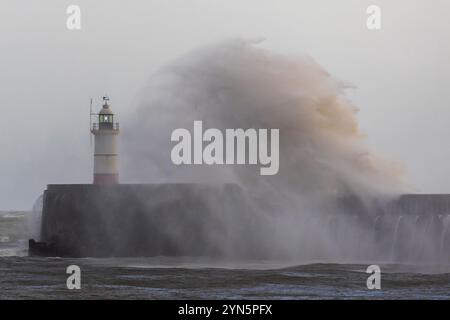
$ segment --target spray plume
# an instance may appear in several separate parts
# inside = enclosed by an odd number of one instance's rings
[[[345,96],[346,85],[333,77],[310,57],[280,55],[261,48],[254,41],[232,40],[192,52],[166,66],[153,76],[139,95],[137,110],[133,118],[126,120],[128,129],[124,133],[123,150],[125,179],[131,182],[160,183],[171,182],[238,183],[248,194],[245,210],[230,210],[227,216],[212,203],[213,210],[229,232],[227,237],[216,240],[231,251],[245,242],[252,252],[251,243],[257,243],[266,256],[313,259],[355,257],[354,252],[367,249],[355,246],[355,238],[363,232],[356,227],[355,218],[337,221],[337,208],[324,205],[340,197],[357,197],[367,204],[372,199],[400,194],[406,190],[402,169],[372,152],[365,144],[365,138],[358,127],[355,107]],[[280,170],[275,176],[261,176],[256,165],[198,165],[176,166],[169,160],[173,144],[170,140],[171,132],[178,128],[191,128],[194,120],[202,120],[205,127],[223,130],[230,128],[277,128],[280,133]],[[232,231],[245,219],[250,220],[254,227],[253,241],[244,241]],[[324,218],[323,212],[332,213]]]

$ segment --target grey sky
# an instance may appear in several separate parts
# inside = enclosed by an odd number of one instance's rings
[[[110,95],[113,110],[124,120],[127,112],[133,112],[133,98],[153,71],[195,47],[233,37],[265,37],[262,46],[283,53],[307,53],[335,76],[356,86],[348,95],[360,109],[359,118],[362,130],[368,135],[368,143],[388,157],[406,165],[412,183],[419,192],[450,192],[449,138],[450,100],[450,1],[400,0],[287,1],[181,0],[123,1],[116,0],[76,1],[47,0],[43,1],[0,0],[0,148],[0,209],[28,209],[48,183],[91,183],[92,160],[89,138],[88,114],[90,97],[96,98],[98,109],[101,96],[106,93]],[[382,30],[367,31],[365,10],[369,4],[378,4],[382,10]],[[80,5],[82,12],[82,30],[67,31],[65,9],[71,4]]]

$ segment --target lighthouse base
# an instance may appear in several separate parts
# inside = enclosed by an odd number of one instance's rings
[[[94,174],[94,178],[93,183],[96,184],[118,184],[119,182],[119,175],[117,174]]]

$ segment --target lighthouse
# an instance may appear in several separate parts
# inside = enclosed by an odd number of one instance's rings
[[[118,184],[119,180],[118,163],[118,155],[117,140],[119,132],[119,123],[114,123],[114,115],[108,102],[110,98],[106,97],[103,97],[103,104],[102,108],[96,116],[98,116],[98,122],[92,124],[91,131],[95,138],[94,141],[94,171],[93,184]]]

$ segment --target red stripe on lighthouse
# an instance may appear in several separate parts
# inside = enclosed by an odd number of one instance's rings
[[[117,174],[94,174],[94,184],[118,184],[119,182],[119,175]]]

